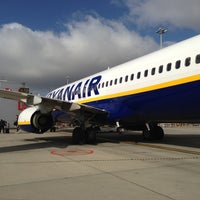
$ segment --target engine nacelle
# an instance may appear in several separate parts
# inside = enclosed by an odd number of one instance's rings
[[[18,124],[22,130],[35,133],[43,133],[45,132],[53,126],[53,119],[51,113],[41,113],[38,106],[33,106],[35,107],[30,107],[21,112],[18,119]]]

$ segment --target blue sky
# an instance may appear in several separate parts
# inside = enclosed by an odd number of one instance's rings
[[[0,3],[1,4],[0,11],[0,24],[10,23],[15,22],[22,24],[31,28],[34,30],[51,30],[58,31],[62,30],[63,23],[71,19],[75,13],[79,12],[86,13],[90,13],[95,12],[101,16],[106,18],[113,19],[119,18],[123,12],[127,10],[126,7],[120,6],[115,6],[108,0],[70,0],[37,0],[33,1],[25,0],[2,0]],[[7,14],[11,12],[13,14]]]
[[[129,8],[125,2],[127,2],[130,0],[63,0],[13,0],[1,0],[0,5],[0,25],[5,24],[16,22],[21,24],[34,30],[39,30],[44,31],[48,30],[52,31],[57,32],[63,31],[65,27],[62,25],[78,16],[89,14],[97,15],[106,19],[118,20],[119,21],[129,12]],[[198,30],[191,29],[186,27],[172,27],[171,24],[165,22],[165,21],[153,26],[147,26],[143,28],[138,27],[133,21],[128,20],[124,23],[129,29],[133,29],[137,31],[142,35],[149,35],[159,41],[158,37],[155,33],[155,30],[160,27],[164,27],[170,30],[166,36],[165,34],[166,40],[175,41],[180,41],[187,38],[198,34]],[[179,2],[184,5],[185,0]],[[133,0],[134,3],[138,0]],[[146,1],[137,1],[139,2],[144,2]],[[187,11],[191,14],[193,13]],[[181,12],[181,5],[180,10]]]
[[[155,32],[160,27],[168,28],[168,32],[164,36],[164,47],[199,34],[200,28],[200,11],[199,13],[200,4],[199,0],[109,0],[0,0],[0,80],[7,80],[7,82],[1,83],[1,87],[11,87],[15,89],[25,82],[27,87],[30,87],[31,92],[44,94],[57,87],[66,84],[68,76],[70,82],[101,71],[114,66],[154,51],[159,50],[159,36]],[[0,109],[5,108],[5,102],[1,100],[0,105]]]

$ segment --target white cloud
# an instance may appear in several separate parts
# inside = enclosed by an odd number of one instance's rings
[[[106,69],[108,65],[111,67],[147,53],[156,49],[157,45],[151,37],[141,37],[140,35],[133,31],[128,30],[122,23],[94,17],[90,16],[85,16],[84,20],[80,21],[73,21],[67,24],[66,23],[67,31],[59,34],[55,34],[51,32],[34,31],[18,23],[5,24],[0,29],[0,63],[1,73],[0,78],[4,78],[8,80],[19,82],[25,82],[34,90],[45,88],[47,91],[55,86],[58,86],[66,82],[66,77],[69,76],[71,81],[81,78],[88,75]]]
[[[199,25],[200,14],[199,10],[200,6],[200,1],[198,0],[167,0],[169,1],[163,0],[141,0],[143,1],[137,0],[122,0],[126,4],[129,9],[129,20],[134,20],[140,27],[151,26],[165,25],[169,25],[180,28],[187,28],[192,29],[198,31],[200,30],[200,23]]]

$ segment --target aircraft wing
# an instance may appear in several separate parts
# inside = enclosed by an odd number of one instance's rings
[[[15,92],[7,90],[0,90],[0,97],[2,98],[16,100],[22,101],[26,99],[28,94],[19,92]]]
[[[100,116],[98,117],[105,116],[109,113],[104,110],[98,109],[90,106],[84,105],[86,104],[81,104],[54,99],[40,96],[29,94],[19,92],[3,90],[0,90],[0,97],[3,98],[8,99],[21,101],[25,103],[30,106],[39,105],[43,107],[47,110],[50,111],[54,109],[57,109],[64,112],[71,112],[77,114],[82,114],[87,113],[87,115],[96,116]]]

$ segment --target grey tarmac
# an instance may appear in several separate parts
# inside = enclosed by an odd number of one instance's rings
[[[20,133],[0,134],[0,200],[59,200],[70,199],[83,200],[87,199],[100,200],[104,199],[109,200],[128,200],[132,199],[165,200],[197,200],[200,196],[200,127],[186,127],[182,128],[165,128],[165,137],[163,141],[153,142],[143,142],[140,132],[128,132],[121,135],[113,132],[100,134],[97,139],[98,143],[95,145],[72,145],[71,130],[68,130],[38,135],[27,133]]]

